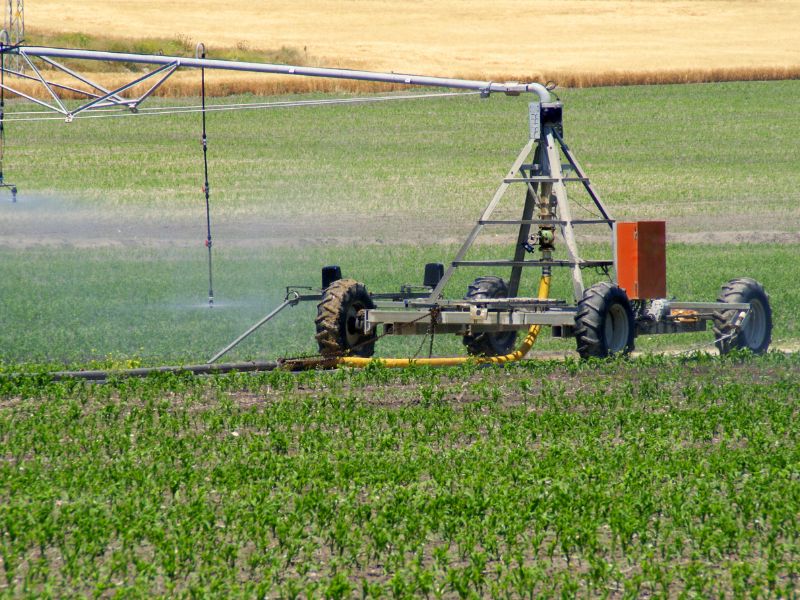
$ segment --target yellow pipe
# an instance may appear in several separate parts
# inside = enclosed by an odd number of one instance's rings
[[[541,329],[541,325],[531,325],[525,338],[520,346],[515,351],[505,355],[480,357],[453,357],[413,359],[409,358],[380,358],[342,357],[337,360],[337,364],[355,367],[366,367],[370,362],[374,361],[388,368],[394,368],[407,367],[413,365],[438,366],[453,366],[471,362],[478,364],[502,364],[521,360],[533,346]],[[538,299],[548,299],[551,279],[550,275],[542,275],[539,284]]]

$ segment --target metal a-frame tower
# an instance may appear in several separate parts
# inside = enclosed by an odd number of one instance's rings
[[[24,37],[24,0],[7,0],[4,13],[4,20],[3,27],[8,37],[6,41],[7,45],[15,46],[21,43]],[[19,70],[22,65],[20,57],[16,56],[9,59],[12,61],[9,66],[15,70]]]

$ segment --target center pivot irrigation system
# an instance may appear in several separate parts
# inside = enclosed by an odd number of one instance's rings
[[[532,347],[543,326],[551,327],[553,337],[575,337],[580,357],[604,357],[633,350],[635,336],[704,331],[711,321],[717,347],[722,354],[736,348],[765,353],[771,341],[772,319],[768,295],[754,279],[738,278],[723,285],[716,302],[682,302],[666,297],[666,238],[664,221],[616,222],[563,137],[562,103],[541,83],[493,82],[362,71],[227,61],[206,59],[199,49],[195,58],[146,55],[12,45],[4,35],[1,55],[19,57],[30,74],[3,66],[3,74],[41,83],[53,102],[39,100],[2,82],[2,91],[13,93],[56,113],[69,122],[92,111],[120,108],[135,112],[179,68],[217,69],[298,76],[344,79],[472,91],[486,98],[495,92],[511,96],[531,94],[528,110],[530,136],[450,264],[425,264],[423,286],[401,286],[398,292],[370,293],[363,283],[342,277],[339,266],[322,267],[322,288],[288,287],[284,302],[210,359],[209,366],[216,361],[284,309],[302,302],[317,302],[316,333],[320,357],[293,362],[297,368],[340,365],[365,366],[372,358],[376,341],[386,335],[430,335],[448,333],[462,336],[468,357],[378,359],[388,367],[414,364],[451,365],[464,362],[503,363],[522,359]],[[149,66],[152,70],[111,91],[64,65],[56,59],[122,62]],[[490,226],[508,227],[517,234],[512,257],[495,260],[469,260],[467,255],[483,230]],[[611,240],[612,255],[599,260],[583,258],[576,239],[576,229],[592,225],[604,227]],[[446,298],[445,289],[457,269],[480,269],[481,274],[505,270],[506,279],[495,274],[484,274],[476,278],[462,298]],[[598,215],[590,220],[573,218],[568,188],[589,198]],[[568,300],[548,296],[554,269],[568,274],[573,294]],[[498,207],[511,189],[520,191],[519,219],[497,218]],[[523,270],[532,268],[540,271],[537,296],[520,294]],[[34,58],[77,82],[71,86],[46,79]],[[86,101],[69,109],[59,95],[62,90],[85,95]],[[606,280],[584,286],[584,269],[603,271]],[[403,99],[409,96],[323,101],[321,103]],[[134,97],[126,95],[142,83],[150,86],[143,94]],[[556,258],[557,242],[562,242],[566,258]],[[519,346],[516,339],[520,331],[527,333]]]

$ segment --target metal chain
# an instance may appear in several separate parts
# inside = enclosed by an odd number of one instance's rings
[[[430,310],[430,315],[431,319],[429,327],[430,334],[430,338],[429,353],[428,358],[432,357],[433,350],[433,346],[436,332],[436,321],[441,312],[440,307],[435,307]]]
[[[680,356],[693,353],[699,350],[732,338],[740,333],[738,330],[735,330],[730,333],[722,336],[718,338],[711,342],[703,342],[677,353],[678,356]]]
[[[432,353],[434,340],[436,319],[441,311],[438,307],[434,307],[427,313],[430,317],[430,323],[416,352],[414,353],[413,358],[417,358],[426,342],[429,338],[429,353],[428,358],[432,358]],[[421,321],[424,316],[411,322],[414,323]]]
[[[418,358],[421,351],[429,335],[429,330],[427,330],[421,341],[419,346],[416,351],[413,355],[412,358]]]

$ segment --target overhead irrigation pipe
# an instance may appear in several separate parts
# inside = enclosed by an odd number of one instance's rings
[[[210,59],[86,50],[55,48],[35,46],[23,46],[18,48],[6,48],[5,52],[29,56],[131,63],[168,66],[176,64],[180,67],[236,71],[366,81],[417,86],[427,86],[480,91],[487,94],[494,93],[504,93],[510,95],[517,95],[523,93],[535,93],[543,103],[551,101],[551,95],[544,85],[537,83],[498,82],[473,80],[357,70],[298,66]]]

